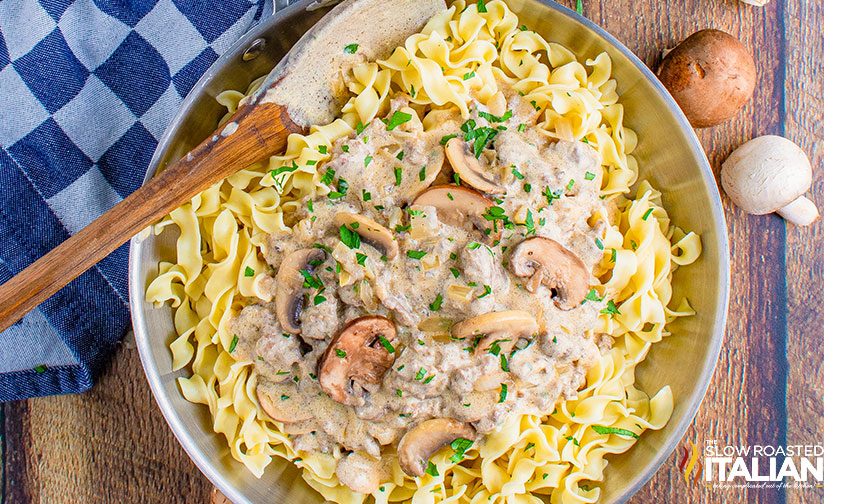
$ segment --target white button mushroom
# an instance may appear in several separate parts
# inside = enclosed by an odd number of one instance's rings
[[[810,187],[812,179],[812,169],[807,155],[795,144],[789,140],[775,135],[768,135],[753,139],[736,149],[723,164],[721,174],[722,187],[735,204],[751,214],[760,215],[776,212],[789,221],[802,226],[812,223],[819,215],[816,206],[808,199],[802,196]]]

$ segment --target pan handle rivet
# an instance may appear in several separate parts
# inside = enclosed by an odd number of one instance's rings
[[[266,45],[266,40],[263,38],[256,38],[243,53],[242,57],[243,61],[249,61],[257,58],[260,53],[265,49]]]

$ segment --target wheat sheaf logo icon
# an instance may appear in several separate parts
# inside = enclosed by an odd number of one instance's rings
[[[700,453],[696,443],[688,441],[689,449],[687,445],[682,447],[682,453],[679,464],[679,469],[683,474],[686,484],[690,485],[692,480],[696,485],[703,473],[703,468],[700,464],[698,468],[699,457]]]

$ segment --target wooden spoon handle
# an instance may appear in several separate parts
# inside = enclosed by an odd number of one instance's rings
[[[34,308],[145,228],[157,222],[171,211],[208,187],[230,175],[284,149],[290,132],[300,132],[300,128],[291,121],[284,108],[270,102],[257,105],[245,105],[223,126],[186,156],[157,175],[144,185],[83,229],[22,271],[0,287],[0,331],[5,330]]]

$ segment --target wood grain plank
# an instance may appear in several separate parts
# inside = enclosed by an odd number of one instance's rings
[[[787,393],[788,417],[788,444],[817,444],[823,441],[823,260],[824,224],[820,222],[808,228],[787,226],[788,297],[788,357],[790,368]],[[786,115],[783,133],[803,148],[811,160],[815,171],[815,181],[809,194],[823,215],[823,56],[822,36],[823,3],[812,0],[788,0],[785,9],[787,71],[783,104]],[[789,504],[822,502],[823,492],[822,486],[808,489],[791,489],[787,494]]]
[[[36,502],[51,503],[190,503],[209,502],[212,489],[210,484],[192,463],[176,441],[155,404],[143,374],[136,351],[122,345],[99,382],[89,393],[16,402],[5,405],[6,459],[6,503],[17,504]]]

